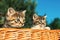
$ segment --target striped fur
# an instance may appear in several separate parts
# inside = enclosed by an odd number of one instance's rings
[[[8,8],[8,11],[6,15],[6,19],[5,23],[3,27],[23,27],[25,22],[25,14],[26,10],[22,11],[16,11],[12,8],[10,8],[12,7]]]
[[[46,24],[46,15],[42,16],[37,16],[39,15],[35,14],[33,16],[33,27],[30,29],[41,29],[42,30],[47,29]],[[50,30],[49,28],[48,30]]]

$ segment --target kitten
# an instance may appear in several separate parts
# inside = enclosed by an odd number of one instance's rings
[[[9,27],[7,28],[12,27],[20,27],[24,26],[25,20],[25,14],[26,10],[22,11],[18,12],[20,11],[15,11],[14,9],[10,7],[9,9],[8,7],[8,11],[6,15],[6,19],[5,23],[3,27]]]
[[[42,16],[39,16],[35,14],[33,16],[33,27],[30,29],[41,29],[42,30],[47,29],[46,24],[46,15]],[[49,30],[50,30],[50,29],[49,28]]]

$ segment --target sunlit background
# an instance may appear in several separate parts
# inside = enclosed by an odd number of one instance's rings
[[[38,15],[44,15],[46,12],[48,23],[51,23],[52,20],[53,22],[54,18],[58,18],[56,17],[60,18],[60,0],[36,0],[37,2],[36,13],[37,11]]]
[[[25,23],[24,28],[31,28],[34,24],[33,25],[33,21],[32,17],[33,19],[33,14],[35,14],[35,13],[39,15],[39,16],[43,16],[45,13],[47,16],[46,20],[47,18],[46,22],[46,26],[50,27],[52,29],[60,29],[60,0],[0,0],[0,27],[1,27],[5,24],[6,20],[5,17],[6,19],[6,14],[8,10],[9,7],[11,7],[17,11],[19,11],[23,10],[21,11],[26,10],[25,17]]]

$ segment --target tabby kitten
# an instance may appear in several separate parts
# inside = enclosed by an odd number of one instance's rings
[[[7,28],[12,27],[20,27],[24,26],[25,20],[25,14],[26,10],[22,11],[18,12],[20,11],[15,11],[14,9],[10,7],[9,9],[8,7],[8,11],[6,15],[6,19],[5,23],[3,27],[9,27]]]
[[[43,30],[46,29],[51,30],[47,28],[49,28],[50,27],[46,27],[46,15],[42,16],[37,16],[39,15],[35,14],[33,16],[33,27],[30,29],[39,29]]]

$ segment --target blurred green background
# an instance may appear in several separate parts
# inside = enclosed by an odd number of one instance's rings
[[[32,20],[33,22],[32,17],[35,12],[36,14],[35,9],[37,5],[36,0],[0,0],[0,29],[2,27],[5,21],[5,16],[7,12],[7,10],[9,7],[13,7],[14,9],[18,11],[23,10],[27,10],[26,15],[25,19],[26,17],[26,21],[24,27],[24,28],[28,28],[32,27],[33,24],[31,23],[33,23]],[[52,21],[50,22],[52,23],[48,23],[48,19],[47,22],[46,20],[47,26],[51,27],[51,29],[60,29],[60,18],[56,18]]]

